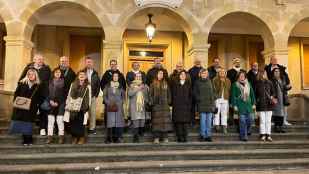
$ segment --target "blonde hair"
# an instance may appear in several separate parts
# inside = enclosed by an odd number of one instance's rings
[[[35,77],[36,77],[34,82],[31,83],[36,84],[40,84],[40,80],[37,72],[35,69],[29,69],[26,74],[26,75],[22,80],[21,78],[20,82],[28,85],[30,84],[30,79],[28,77],[29,73],[32,72],[34,73]]]

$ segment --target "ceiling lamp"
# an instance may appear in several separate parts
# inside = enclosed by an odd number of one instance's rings
[[[155,34],[156,29],[156,25],[154,23],[153,24],[151,19],[153,15],[152,14],[148,14],[149,21],[148,22],[145,27],[147,37],[149,41],[150,42],[151,42]]]

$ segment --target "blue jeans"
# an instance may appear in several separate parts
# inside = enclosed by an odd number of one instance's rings
[[[211,137],[212,123],[212,121],[213,113],[209,113],[204,112],[200,113],[200,134],[202,138],[207,138]]]
[[[240,139],[243,140],[248,139],[248,135],[247,135],[251,128],[252,118],[250,113],[245,113],[247,114],[241,114],[239,117],[239,121],[240,135]]]

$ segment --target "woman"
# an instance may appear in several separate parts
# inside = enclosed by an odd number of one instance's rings
[[[64,124],[63,119],[65,103],[65,98],[64,79],[60,68],[56,68],[53,72],[53,79],[50,81],[49,86],[49,95],[48,100],[50,107],[50,109],[48,117],[48,137],[47,144],[48,144],[52,143],[53,139],[54,127],[55,120],[57,122],[59,139],[57,143],[62,144],[64,143]]]
[[[145,121],[147,112],[146,113],[145,107],[148,102],[148,93],[149,89],[148,89],[147,85],[145,85],[142,79],[142,74],[140,73],[136,73],[138,74],[135,74],[134,80],[130,82],[130,85],[128,90],[129,104],[129,111],[133,125],[133,142],[138,143],[141,135],[143,135],[143,129],[145,125]]]
[[[23,145],[25,146],[33,144],[32,131],[32,124],[35,120],[38,109],[39,104],[41,104],[44,98],[42,94],[39,77],[37,71],[34,69],[29,69],[27,72],[25,77],[20,80],[14,94],[14,101],[13,112],[9,131],[11,135],[12,134],[22,134],[23,140]],[[20,108],[23,98],[20,97],[24,97],[31,100],[30,107]]]
[[[150,87],[149,98],[150,96],[150,104],[152,107],[152,130],[154,138],[154,142],[155,144],[159,144],[160,143],[160,139],[163,139],[163,142],[166,143],[168,142],[168,136],[167,132],[172,130],[172,122],[170,116],[170,110],[169,105],[171,100],[171,96],[170,91],[167,80],[164,77],[164,73],[161,69],[157,73],[156,77],[152,83]]]
[[[237,76],[237,81],[232,85],[231,94],[231,98],[232,106],[234,107],[234,111],[238,113],[239,117],[239,122],[240,140],[243,141],[248,141],[248,132],[250,129],[252,121],[251,115],[253,112],[255,108],[255,99],[254,92],[250,84],[246,78],[246,74],[244,71],[240,71]]]
[[[211,132],[212,127],[212,123],[213,113],[215,110],[215,96],[213,86],[211,81],[208,75],[208,73],[207,69],[201,69],[200,72],[200,78],[195,82],[193,93],[194,91],[194,96],[197,102],[197,108],[200,115],[200,141],[206,141],[211,142],[212,140],[212,130]]]
[[[181,70],[179,74],[172,83],[172,90],[171,88],[172,96],[172,105],[173,109],[172,112],[172,116],[173,122],[175,126],[177,139],[177,142],[187,142],[188,128],[189,123],[191,123],[191,115],[192,93],[192,87],[189,75],[187,73],[185,70]]]
[[[84,144],[85,142],[85,127],[87,123],[88,116],[88,112],[91,101],[91,88],[88,82],[86,72],[82,71],[79,71],[77,75],[78,78],[72,83],[66,102],[65,111],[66,109],[65,115],[65,121],[70,122],[70,130],[72,137],[72,144]]]
[[[277,102],[275,93],[274,88],[272,82],[267,79],[267,75],[266,71],[259,71],[257,75],[257,80],[255,84],[256,90],[255,89],[256,103],[256,109],[260,118],[260,124],[259,129],[260,127],[260,133],[261,141],[272,141],[271,134],[271,128],[272,110],[274,105]]]
[[[273,77],[272,81],[275,91],[277,95],[277,102],[274,106],[272,111],[273,118],[275,125],[275,129],[274,131],[278,133],[285,133],[285,131],[283,128],[284,116],[287,114],[285,108],[285,103],[288,103],[287,98],[287,91],[290,90],[290,87],[286,82],[282,76],[281,72],[279,68],[276,68],[272,70]]]
[[[229,105],[229,101],[231,84],[230,80],[226,77],[226,72],[223,68],[219,68],[218,71],[218,76],[216,76],[213,80],[213,85],[216,97],[216,102],[215,100],[217,110],[219,111],[215,114],[214,120],[214,124],[216,131],[219,131],[219,127],[221,124],[224,135],[225,134],[227,134],[227,120]],[[221,119],[220,117],[221,115]]]
[[[107,136],[105,142],[105,143],[109,143],[113,142],[116,143],[120,143],[122,142],[122,138],[123,128],[125,126],[123,104],[125,100],[125,96],[124,87],[120,85],[119,78],[119,74],[115,71],[112,75],[112,81],[104,88],[103,93],[103,99],[106,106],[107,118]]]

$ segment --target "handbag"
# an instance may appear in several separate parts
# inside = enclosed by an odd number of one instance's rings
[[[41,109],[47,111],[51,110],[51,106],[48,99],[45,99],[41,105],[40,106]]]
[[[87,88],[84,93],[82,97],[77,97],[79,98],[74,99],[70,97],[68,99],[66,105],[66,110],[73,112],[79,112],[81,109],[82,103],[88,89],[89,88]],[[71,92],[71,89],[70,90]],[[70,92],[69,93],[70,95]]]
[[[14,101],[13,103],[13,107],[18,109],[25,110],[30,110],[31,102],[32,102],[32,98],[36,92],[38,88],[37,86],[36,88],[30,97],[31,98],[17,96]]]
[[[118,112],[118,108],[117,104],[113,103],[113,104],[107,106],[107,112]]]

